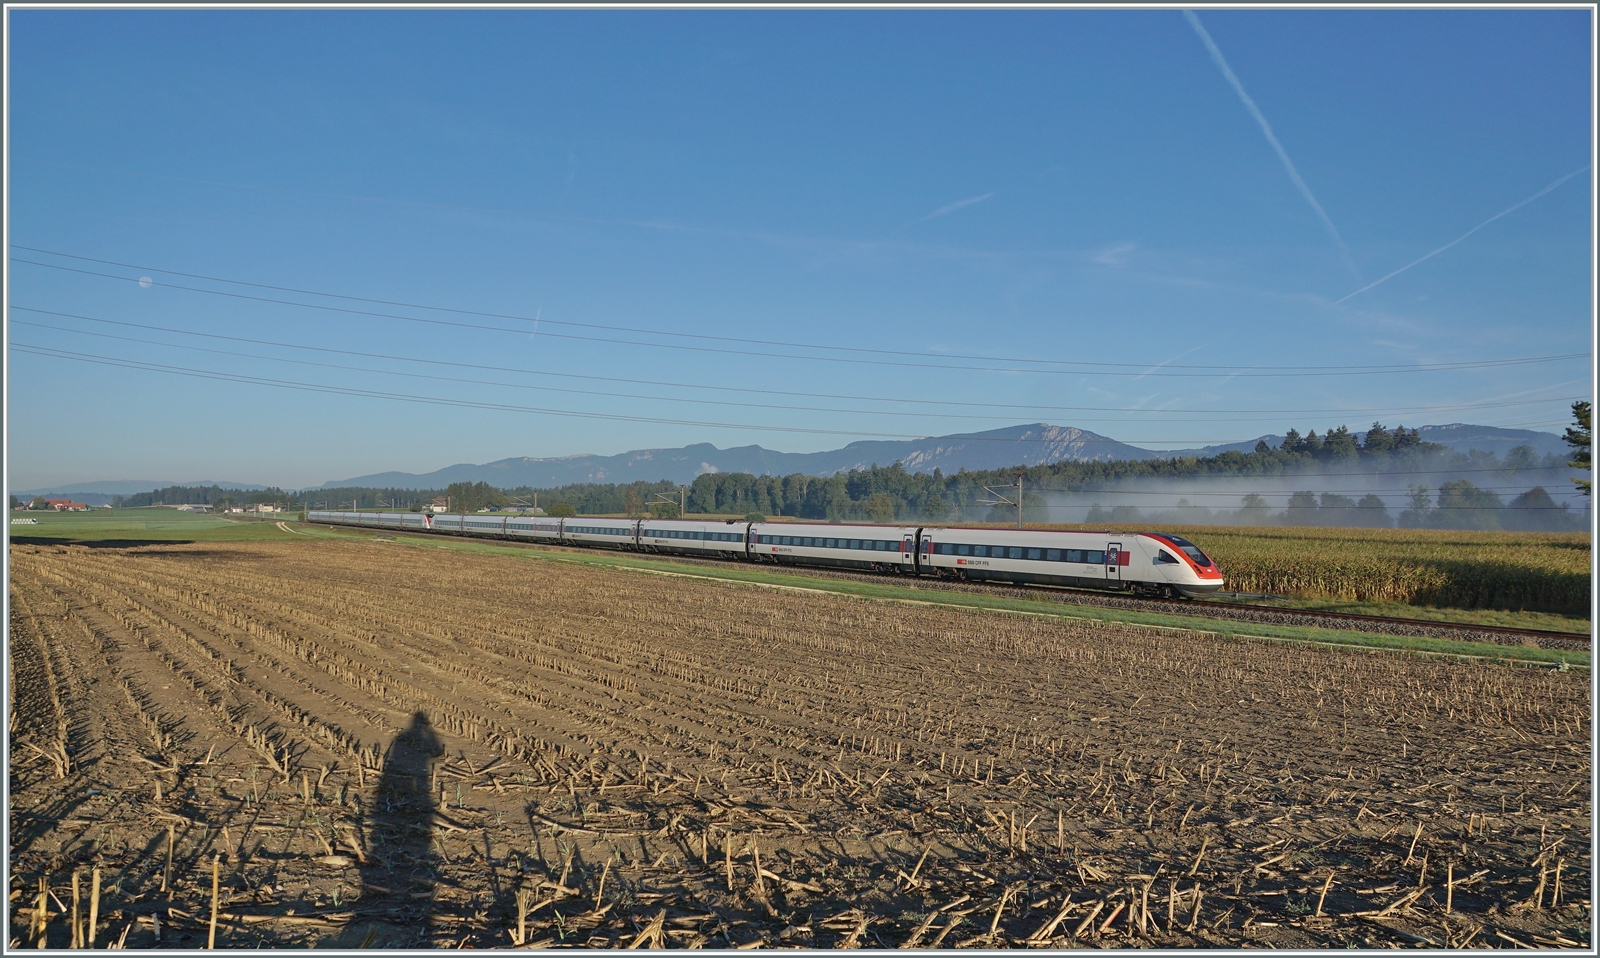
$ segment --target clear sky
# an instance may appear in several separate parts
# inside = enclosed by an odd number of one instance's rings
[[[455,463],[711,443],[810,452],[868,437],[935,435],[1037,421],[1073,425],[1155,449],[1194,446],[1298,428],[1465,422],[1561,431],[1570,403],[1592,391],[1592,23],[1588,10],[1176,11],[55,11],[9,10],[8,433],[11,487],[132,478],[308,485],[379,470],[427,471]]]

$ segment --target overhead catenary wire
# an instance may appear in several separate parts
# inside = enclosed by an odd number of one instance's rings
[[[125,276],[13,257],[11,262],[120,281],[278,305],[413,323],[647,348],[754,357],[903,368],[925,368],[975,372],[997,372],[1106,377],[1219,378],[1251,378],[1318,377],[1454,371],[1508,367],[1588,358],[1586,353],[1447,363],[1330,367],[1242,366],[1179,367],[1171,364],[1114,364],[1051,360],[1029,360],[968,357],[972,362],[1009,363],[1014,365],[972,365],[834,356],[812,356],[717,347],[629,340],[490,325],[301,302]],[[787,343],[783,348],[838,350],[847,348]],[[1042,364],[1092,366],[1097,368],[1036,368]],[[555,321],[522,316],[509,318],[528,323]],[[1171,372],[1178,368],[1209,370],[1204,372]],[[651,335],[697,335],[646,331]],[[479,314],[461,310],[451,310],[460,313]],[[1114,365],[1119,369],[1099,368]],[[411,308],[442,309],[420,306]]]
[[[912,397],[879,397],[654,380],[637,377],[618,377],[482,364],[343,349],[188,330],[180,328],[107,319],[13,304],[10,309],[100,324],[255,345],[400,362],[591,381],[750,394],[847,401],[1063,412],[1136,412],[1179,411],[1198,415],[1231,414],[1258,411],[1242,409],[1145,410],[1135,407],[1058,406],[919,399]],[[1275,414],[1327,415],[1425,413],[1503,408],[1556,402],[1571,403],[1572,397],[1506,402],[1485,402],[1411,407],[1311,408],[1273,410]],[[43,328],[63,329],[67,328],[15,321],[21,325],[37,325]],[[1550,388],[1571,384],[1559,383]]]
[[[13,319],[13,325],[67,332],[99,338],[179,349],[233,357],[346,371],[484,386],[490,386],[602,397],[769,410],[837,413],[904,418],[976,420],[985,422],[1010,421],[1016,417],[997,414],[976,415],[937,411],[913,412],[893,410],[848,409],[637,394],[606,390],[587,390],[436,375],[288,358],[186,345]],[[1210,423],[1236,422],[1254,423],[1268,421],[1266,416],[1232,419],[1194,419],[1200,413],[1190,413],[1191,418],[1094,418],[1074,417],[1080,422],[1105,423]],[[1567,401],[1558,398],[1500,404],[1496,408]],[[290,348],[332,352],[346,352],[294,345]],[[373,358],[404,359],[369,353],[359,355]],[[468,364],[444,363],[448,365],[468,365],[480,369],[494,368]],[[1170,413],[1182,413],[1186,410],[1163,410]],[[416,362],[437,362],[433,361],[406,360]]]

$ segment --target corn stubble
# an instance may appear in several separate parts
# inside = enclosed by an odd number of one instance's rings
[[[1064,947],[1074,942],[1126,947],[1587,946],[1590,890],[1589,683],[1580,674],[1225,640],[1186,633],[925,607],[369,543],[302,542],[111,550],[17,546],[11,553],[12,947],[194,947],[428,945],[522,947]],[[396,736],[421,711],[444,749],[425,767],[412,838],[395,838],[393,793],[379,794]]]

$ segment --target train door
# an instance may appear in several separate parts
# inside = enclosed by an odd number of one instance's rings
[[[914,565],[914,556],[916,531],[907,530],[902,532],[901,536],[902,540],[901,545],[902,565]]]
[[[1108,543],[1105,551],[1106,571],[1106,581],[1111,582],[1121,582],[1122,549],[1121,543]]]

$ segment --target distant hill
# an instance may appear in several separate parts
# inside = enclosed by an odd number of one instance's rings
[[[1456,423],[1452,424],[1415,427],[1421,440],[1440,444],[1462,453],[1475,449],[1502,456],[1511,449],[1521,445],[1531,445],[1539,456],[1550,454],[1566,457],[1572,451],[1560,435],[1530,430]],[[1211,457],[1230,451],[1251,452],[1260,440],[1275,448],[1282,443],[1284,436],[1271,434],[1245,441],[1186,449],[1164,451],[1158,454],[1163,457]]]
[[[129,495],[172,486],[199,487],[219,486],[226,489],[236,489],[251,491],[266,489],[265,485],[209,480],[182,482],[142,480],[118,480],[86,483],[69,483],[27,490],[11,490],[10,494],[24,500],[40,495],[50,498],[69,498],[95,505],[110,501],[110,497],[117,495]],[[98,501],[89,497],[97,497]]]
[[[1570,456],[1572,450],[1560,435],[1538,431],[1456,423],[1452,424],[1418,427],[1419,436],[1424,441],[1435,442],[1463,452],[1476,449],[1502,456],[1512,448],[1521,445],[1531,445],[1538,455],[1552,454],[1563,457]]]
[[[582,482],[620,483],[667,480],[686,484],[705,472],[827,475],[899,461],[912,472],[983,470],[1075,460],[1147,459],[1165,456],[1077,428],[1036,423],[981,432],[903,441],[858,441],[841,449],[812,453],[782,453],[754,445],[723,450],[705,442],[675,449],[637,450],[613,456],[582,455],[554,458],[510,458],[481,465],[459,464],[425,474],[387,472],[325,483],[320,489],[354,486],[406,489],[442,488],[454,482],[486,482],[501,489],[528,486],[546,488]]]
[[[579,483],[620,483],[667,480],[686,484],[702,473],[717,472],[781,475],[796,473],[821,476],[899,462],[910,472],[985,470],[1068,461],[1163,459],[1177,457],[1211,457],[1231,450],[1250,452],[1260,440],[1275,448],[1284,440],[1280,435],[1187,449],[1152,451],[1074,427],[1035,423],[979,432],[901,441],[857,441],[840,449],[811,453],[783,453],[754,445],[722,449],[706,442],[678,448],[635,450],[612,456],[582,455],[549,458],[515,457],[482,464],[458,464],[427,473],[384,472],[328,482],[313,488],[326,489],[352,486],[399,489],[440,489],[457,482],[486,482],[498,488],[532,487],[550,488]],[[1421,439],[1464,452],[1475,449],[1502,455],[1517,445],[1531,445],[1539,455],[1567,456],[1570,451],[1559,435],[1538,431],[1456,423],[1417,427]],[[206,480],[183,483],[137,480],[66,484],[12,492],[22,500],[41,494],[101,504],[114,495],[130,495],[170,486],[218,486],[249,491],[268,488],[255,484]]]

